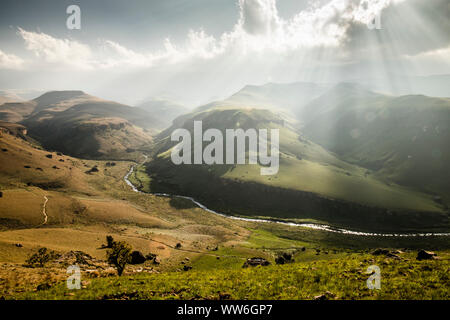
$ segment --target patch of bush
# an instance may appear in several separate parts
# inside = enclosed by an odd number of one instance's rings
[[[108,248],[112,248],[114,241],[113,237],[111,235],[107,235],[106,238],[106,243],[107,241],[106,247]]]
[[[39,249],[37,253],[32,254],[26,261],[25,265],[29,267],[44,267],[46,263],[58,258],[59,256],[55,251],[47,249],[48,248],[44,247]]]
[[[108,263],[115,266],[117,270],[119,276],[121,276],[126,266],[131,260],[131,253],[132,249],[130,245],[125,242],[119,241],[121,242],[113,242],[112,248],[107,253],[107,257]]]

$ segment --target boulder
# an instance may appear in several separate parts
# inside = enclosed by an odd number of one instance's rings
[[[428,260],[435,259],[437,256],[434,252],[422,250],[420,250],[417,255],[416,259],[420,261],[421,260]]]
[[[278,264],[285,264],[285,261],[283,257],[281,256],[275,258],[275,263]]]
[[[372,253],[372,255],[386,255],[390,253],[390,251],[386,249],[383,249],[379,248],[375,250]]]
[[[159,265],[161,262],[160,258],[156,257],[153,259],[153,263],[156,265]]]
[[[41,291],[50,289],[51,287],[52,286],[48,283],[42,283],[44,284],[39,284],[36,289],[37,291]]]
[[[192,266],[184,265],[183,268],[184,271],[188,271],[192,269]]]
[[[24,246],[20,243],[16,243],[15,246],[19,248],[22,248]]]
[[[145,256],[139,251],[134,251],[131,253],[131,257],[130,264],[141,264],[145,262],[146,260]]]
[[[314,300],[328,300],[333,299],[337,296],[336,295],[328,291],[326,292],[325,293],[314,297]]]
[[[1,190],[0,192],[0,198],[4,197],[3,196],[3,192]]]
[[[51,154],[47,154],[46,157],[50,159],[54,158],[53,157],[53,155]]]
[[[150,253],[145,256],[146,260],[150,260],[150,261],[155,259],[156,258],[156,254]]]
[[[243,268],[246,268],[250,266],[252,267],[259,266],[266,266],[270,265],[270,262],[263,258],[257,257],[252,257],[254,258],[250,258],[244,263]]]

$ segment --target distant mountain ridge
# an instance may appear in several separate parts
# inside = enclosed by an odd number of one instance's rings
[[[110,156],[115,158],[128,157],[134,150],[150,144],[152,140],[151,135],[155,133],[162,128],[156,119],[144,110],[95,97],[78,90],[54,91],[48,92],[30,101],[3,104],[0,108],[0,120],[24,124],[28,129],[28,134],[40,142],[45,147],[52,150],[61,151],[74,156],[89,158],[101,158]]]
[[[450,99],[430,97],[422,95],[390,96],[375,93],[353,86],[349,91],[349,87],[339,85],[305,106],[300,117],[303,124],[302,131],[308,138],[340,156],[344,160],[376,171],[378,176],[424,191],[437,194],[450,200],[450,152],[448,147],[450,139]]]

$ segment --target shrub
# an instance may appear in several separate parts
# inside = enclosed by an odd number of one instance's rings
[[[114,241],[113,237],[111,235],[107,235],[106,238],[107,246],[105,247],[109,248],[112,248]]]
[[[121,276],[126,266],[131,260],[131,253],[132,249],[130,245],[125,242],[113,242],[111,250],[108,250],[107,254],[107,258],[108,262],[116,267],[119,276]]]
[[[26,261],[26,266],[33,267],[44,267],[46,263],[58,257],[57,253],[44,247],[38,250],[38,252],[30,256]]]

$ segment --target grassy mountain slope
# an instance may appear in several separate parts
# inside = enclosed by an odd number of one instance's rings
[[[146,111],[154,117],[158,123],[159,128],[164,128],[169,127],[174,119],[183,114],[188,112],[188,109],[183,106],[164,99],[154,99],[143,102],[137,106],[137,107]]]
[[[312,102],[304,108],[304,112],[300,117],[304,124],[302,130],[311,140],[336,153],[345,160],[373,170],[380,179],[389,180],[446,198],[450,201],[450,152],[448,146],[450,139],[450,99],[421,96],[408,96],[396,97],[380,95],[345,85],[340,85]]]
[[[10,94],[4,93],[3,95],[1,91],[0,94],[0,105],[5,104],[3,103],[16,102],[21,102],[23,99],[18,96],[14,94]]]
[[[8,299],[35,298],[87,299],[144,298],[215,298],[221,295],[232,299],[246,296],[250,299],[271,298],[311,298],[328,290],[338,299],[364,298],[438,298],[444,295],[448,242],[445,237],[392,238],[380,237],[360,237],[282,225],[231,220],[205,211],[182,199],[134,193],[122,179],[133,163],[122,161],[101,161],[83,160],[45,150],[17,136],[23,129],[20,125],[1,123],[0,135],[0,297]],[[79,263],[83,281],[81,290],[66,292],[67,266],[74,263],[69,260],[60,260],[35,268],[23,267],[25,260],[43,246],[66,256],[72,251],[83,251],[98,260],[91,264]],[[149,261],[140,265],[127,265],[124,278],[110,277],[116,273],[106,262],[106,250],[102,248],[106,235],[112,235],[115,240],[128,242],[135,250],[158,255],[160,265]],[[440,260],[416,262],[412,250],[401,255],[401,261],[367,255],[367,248],[380,247],[439,249]],[[375,262],[383,266],[383,279],[390,279],[375,297],[365,287],[366,277],[359,272]],[[265,257],[273,266],[266,268],[241,269],[245,260],[254,256]],[[282,266],[274,266],[274,259],[281,252],[291,252],[298,263]],[[194,270],[180,273],[184,265],[192,266]],[[353,285],[343,288],[342,283],[346,278]],[[49,219],[44,225],[43,206]],[[37,286],[51,289],[36,291]],[[99,171],[89,172],[95,165]],[[341,274],[345,278],[336,278],[336,274]],[[190,289],[184,290],[188,282]]]
[[[378,299],[397,300],[430,300],[434,299],[443,300],[449,299],[447,266],[448,266],[449,253],[444,253],[443,260],[427,261],[414,261],[414,253],[402,253],[400,259],[394,263],[384,257],[367,254],[350,254],[336,258],[332,253],[330,258],[312,262],[304,260],[308,252],[295,254],[296,263],[284,265],[272,265],[267,267],[241,268],[243,261],[239,259],[231,267],[197,271],[191,271],[187,273],[174,272],[157,275],[145,275],[121,277],[120,279],[112,278],[94,279],[89,284],[89,289],[78,290],[68,299],[81,299],[94,300],[101,299],[110,300],[129,299],[133,300],[172,299],[189,300],[193,299],[222,300],[248,299],[265,300],[312,300],[322,295],[325,300],[374,300]],[[26,292],[20,299],[66,299],[68,290],[64,284],[59,284],[49,290],[36,293]],[[366,282],[370,275],[366,273],[369,261],[376,265],[382,266],[382,284],[380,290],[368,290]]]
[[[261,107],[267,108],[272,107],[283,108],[292,111],[294,111],[313,99],[317,97],[325,91],[326,87],[312,83],[298,82],[299,83],[280,84],[274,83],[270,83],[260,86],[254,86],[250,85],[246,86],[241,90],[224,101],[229,105],[240,104],[244,106]]]
[[[133,159],[136,155],[131,154],[134,150],[148,145],[151,141],[151,134],[162,128],[161,124],[146,111],[88,95],[81,91],[53,91],[44,94],[31,101],[18,103],[6,103],[0,107],[0,119],[10,122],[19,122],[25,125],[29,131],[29,135],[39,141],[44,147],[80,157],[91,158],[99,158],[103,157]]]
[[[391,183],[386,183],[371,175],[369,170],[339,160],[336,156],[294,131],[284,120],[267,110],[248,108],[214,108],[181,117],[184,121],[182,127],[192,131],[194,120],[203,120],[203,130],[210,128],[222,129],[227,128],[278,128],[280,132],[280,170],[276,176],[260,176],[260,165],[173,165],[170,158],[171,149],[175,143],[170,141],[170,133],[177,128],[177,124],[161,133],[156,140],[156,156],[147,166],[147,170],[152,179],[149,187],[154,191],[169,192],[193,196],[221,211],[233,214],[268,216],[296,219],[314,219],[355,226],[361,228],[390,229],[426,226],[433,228],[449,219],[442,212],[443,208],[434,202],[431,196]],[[401,225],[405,218],[405,211],[427,212]],[[388,210],[399,211],[395,215]]]

